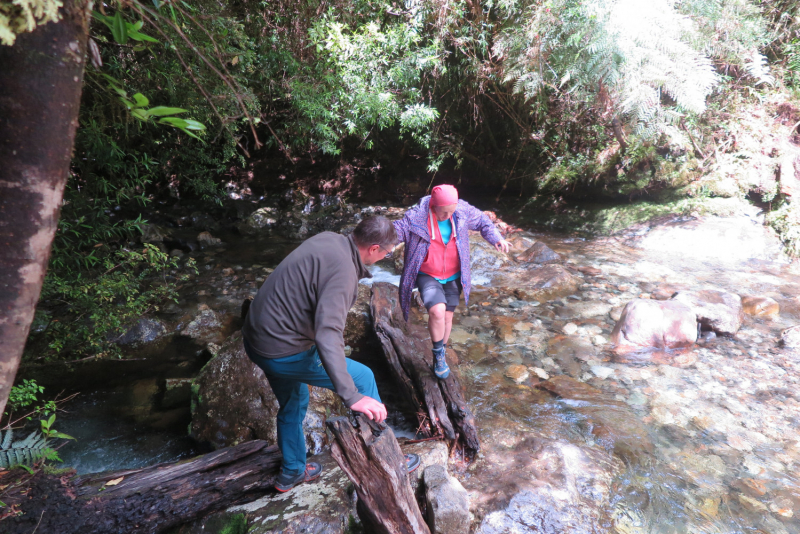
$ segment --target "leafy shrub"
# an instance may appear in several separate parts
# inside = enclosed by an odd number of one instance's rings
[[[158,310],[164,301],[177,299],[174,282],[186,279],[189,274],[183,274],[172,280],[167,279],[167,270],[178,268],[178,259],[170,257],[151,244],[145,244],[142,250],[121,249],[101,259],[101,270],[81,271],[63,271],[49,275],[44,283],[41,300],[56,311],[57,318],[52,320],[42,334],[47,344],[47,357],[53,357],[64,352],[74,356],[103,353],[111,355],[119,355],[119,349],[109,341],[114,335],[146,314]],[[194,265],[191,259],[187,268],[192,269]]]

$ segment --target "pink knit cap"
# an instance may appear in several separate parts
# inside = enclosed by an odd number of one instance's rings
[[[446,185],[439,185],[434,187],[431,194],[430,206],[434,207],[437,206],[444,206],[458,203],[458,194],[457,190],[454,186],[445,184]]]

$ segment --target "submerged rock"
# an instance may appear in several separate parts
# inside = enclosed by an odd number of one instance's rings
[[[748,296],[746,297],[742,297],[742,305],[744,313],[755,317],[759,317],[773,319],[778,317],[780,310],[780,306],[774,299],[767,297],[756,297]]]
[[[275,444],[277,438],[276,421],[278,403],[261,369],[250,361],[244,351],[240,332],[226,342],[215,357],[202,370],[192,385],[192,421],[189,434],[199,442],[218,448],[229,446],[253,439],[263,439]],[[324,426],[327,417],[345,413],[344,405],[336,394],[324,388],[310,387],[310,402],[304,425],[308,449],[313,453],[320,452],[328,444]]]
[[[573,275],[562,266],[557,264],[550,264],[518,272],[502,273],[494,278],[493,283],[498,286],[513,288],[513,294],[519,299],[528,301],[533,300],[547,300],[572,294],[577,290],[581,282],[580,278]]]
[[[620,466],[607,452],[596,448],[581,447],[562,441],[547,441],[531,452],[524,468],[531,481],[528,485],[511,497],[510,502],[501,509],[487,514],[475,532],[479,534],[599,533],[610,531],[610,523],[607,513],[611,496],[611,482]]]
[[[561,256],[542,242],[536,242],[535,244],[516,257],[516,260],[520,262],[541,264],[554,263],[561,260]]]
[[[741,298],[735,294],[723,291],[713,290],[704,290],[700,291],[679,291],[672,300],[683,303],[690,307],[696,315],[697,320],[705,330],[712,330],[718,334],[727,335],[734,335],[742,325],[744,314]]]
[[[611,342],[614,346],[614,350],[619,353],[652,349],[670,349],[690,346],[696,342],[697,336],[697,325],[694,313],[688,306],[678,301],[658,301],[647,299],[635,299],[628,303],[625,307],[611,334]]]
[[[542,382],[538,386],[569,402],[568,406],[588,419],[592,434],[608,449],[629,462],[638,463],[647,455],[653,453],[653,446],[645,426],[625,402],[617,400],[600,390],[564,375],[559,375]]]
[[[203,247],[218,246],[222,244],[222,240],[213,236],[213,235],[206,231],[199,233],[197,239],[198,243]]]

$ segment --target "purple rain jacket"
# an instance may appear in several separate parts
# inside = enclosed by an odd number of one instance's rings
[[[400,303],[405,319],[408,320],[410,308],[411,295],[416,283],[416,278],[430,246],[429,213],[430,195],[421,199],[418,204],[409,209],[401,220],[394,222],[398,240],[405,243],[404,266],[399,291]],[[461,269],[461,281],[463,286],[465,301],[468,305],[471,283],[469,236],[469,230],[479,231],[484,239],[493,245],[501,241],[502,237],[486,214],[462,200],[459,200],[453,219],[455,226],[456,244],[459,254]]]

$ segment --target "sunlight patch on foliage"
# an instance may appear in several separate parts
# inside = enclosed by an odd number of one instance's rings
[[[33,31],[37,26],[60,20],[58,11],[64,4],[59,0],[0,0],[0,45],[12,46],[15,42],[16,36],[22,33]]]

